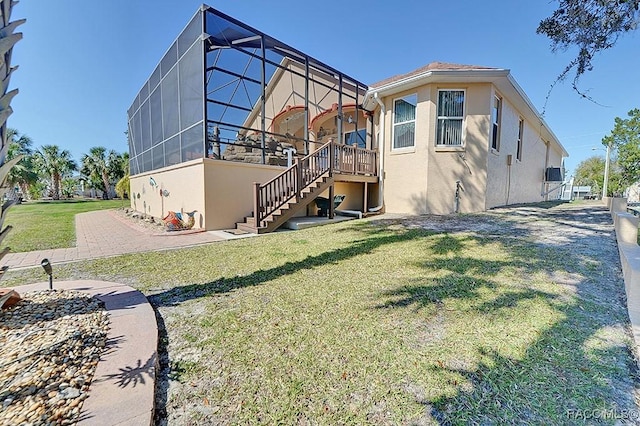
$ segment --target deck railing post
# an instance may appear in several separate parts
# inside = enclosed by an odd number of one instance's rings
[[[334,152],[335,146],[333,142],[328,143],[329,153],[329,177],[332,177],[333,175],[334,161],[334,157],[335,153]]]
[[[302,178],[303,180],[302,171],[302,164],[298,157],[295,161],[296,173],[296,198],[298,202],[301,200],[301,190],[303,185]]]
[[[358,162],[358,149],[356,146],[353,151],[353,174],[356,175],[357,175],[358,170],[357,166]]]
[[[261,184],[257,182],[254,182],[254,212],[255,224],[254,224],[256,228],[260,227],[260,224],[262,220],[260,210],[260,188]]]

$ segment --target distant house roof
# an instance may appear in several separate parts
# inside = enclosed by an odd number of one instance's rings
[[[398,81],[422,74],[429,71],[440,70],[496,70],[499,68],[474,65],[457,64],[441,62],[435,61],[437,62],[432,62],[424,66],[407,73],[395,75],[372,84],[368,87],[373,88],[377,88]]]
[[[591,192],[591,186],[573,186],[573,192],[576,193],[580,193],[584,192],[589,193]]]

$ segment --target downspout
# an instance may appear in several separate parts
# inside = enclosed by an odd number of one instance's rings
[[[386,111],[385,106],[379,96],[378,92],[374,92],[373,98],[378,104],[380,106],[379,127],[379,139],[378,143],[379,155],[379,202],[379,206],[370,209],[370,211],[378,211],[384,206],[384,157],[385,125]]]

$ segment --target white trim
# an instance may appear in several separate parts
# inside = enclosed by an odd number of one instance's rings
[[[438,82],[444,82],[463,83],[474,82],[479,79],[483,82],[489,82],[501,77],[506,77],[510,74],[508,69],[468,69],[464,70],[431,70],[377,87],[371,89],[366,93],[364,101],[365,106],[369,102],[372,92],[378,92],[380,96],[386,96],[391,95],[423,85]]]
[[[467,93],[465,88],[438,88],[435,112],[436,116],[435,129],[435,144],[436,148],[440,148],[457,147],[465,148],[466,130],[466,115],[467,97]],[[438,133],[439,121],[442,117],[442,119],[457,119],[460,117],[456,117],[442,116],[438,115],[438,111],[440,102],[440,92],[444,92],[447,91],[463,91],[463,104],[461,134],[461,139],[460,144],[453,145],[449,144],[439,144],[438,137]]]
[[[418,98],[417,91],[403,96],[392,99],[391,127],[391,138],[390,151],[395,153],[402,152],[411,152],[415,151],[416,141],[417,108],[418,102]],[[414,116],[413,120],[395,123],[396,106],[396,101],[410,97],[415,95],[415,107]],[[414,134],[413,141],[412,145],[404,147],[395,148],[395,133],[396,125],[399,125],[411,123],[412,121],[414,125]]]

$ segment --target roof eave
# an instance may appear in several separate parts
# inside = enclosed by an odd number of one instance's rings
[[[562,152],[562,157],[568,157],[569,155],[567,151],[554,133],[544,119],[543,115],[539,113],[528,96],[511,75],[509,74],[507,78],[512,87],[517,91],[519,95],[525,102],[530,109],[540,122],[540,124],[546,131],[549,135],[560,148]]]
[[[467,69],[463,70],[431,70],[424,72],[396,81],[376,87],[371,87],[367,90],[363,103],[364,108],[368,110],[374,110],[377,104],[373,97],[376,92],[379,97],[385,97],[431,83],[491,83],[500,88],[505,82],[504,77],[509,85],[515,90],[526,105],[532,114],[531,118],[534,117],[540,121],[541,129],[544,128],[549,137],[558,145],[562,152],[562,157],[569,157],[568,153],[557,137],[543,118],[524,91],[518,84],[507,69]]]
[[[462,70],[430,70],[376,87],[371,87],[367,90],[363,104],[366,109],[374,108],[375,102],[372,95],[377,92],[380,96],[384,97],[430,83],[447,82],[455,83],[460,82],[492,82],[497,78],[504,77],[509,75],[509,70],[503,69],[466,69]]]

